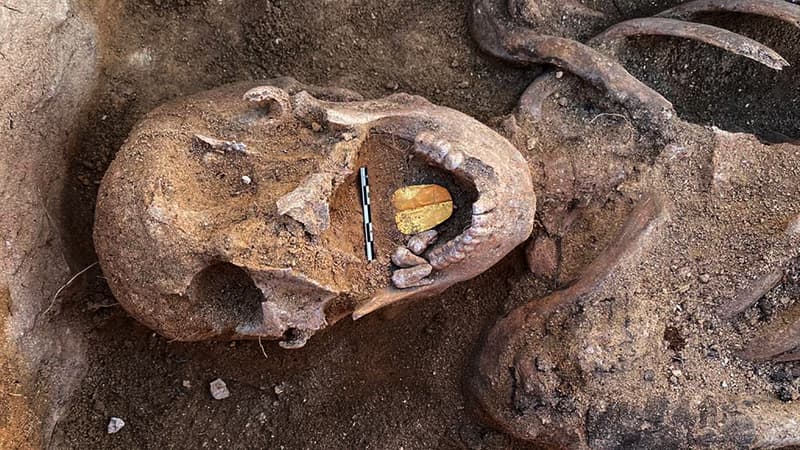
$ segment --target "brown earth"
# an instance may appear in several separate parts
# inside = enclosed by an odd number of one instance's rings
[[[461,383],[483,332],[503,313],[527,300],[545,295],[550,287],[527,274],[520,250],[481,277],[453,288],[440,297],[366,317],[354,323],[346,319],[294,352],[266,342],[184,344],[166,341],[130,318],[117,306],[98,270],[89,270],[36,328],[62,331],[48,338],[49,346],[0,342],[0,448],[38,448],[37,436],[51,437],[49,423],[55,424],[49,448],[517,448],[523,447],[480,423],[465,400]],[[509,67],[479,54],[466,29],[467,2],[451,0],[439,2],[373,1],[103,0],[85,2],[69,14],[95,21],[99,74],[87,96],[70,83],[64,90],[84,100],[72,102],[62,94],[46,108],[32,111],[33,102],[11,96],[9,85],[24,92],[29,87],[1,78],[5,103],[2,115],[6,130],[18,130],[4,144],[3,160],[12,161],[25,138],[58,135],[55,141],[29,140],[43,155],[22,167],[0,171],[6,195],[36,170],[36,162],[63,155],[67,167],[63,183],[54,182],[47,165],[28,186],[64,186],[64,194],[48,193],[35,219],[46,222],[48,210],[61,233],[52,258],[42,251],[31,279],[40,281],[36,292],[13,290],[9,309],[0,300],[0,322],[8,328],[15,318],[33,318],[20,304],[34,298],[39,311],[46,309],[54,292],[68,279],[66,264],[74,274],[95,261],[91,236],[96,190],[103,173],[135,123],[148,111],[168,100],[235,81],[289,75],[309,83],[350,88],[372,98],[403,90],[485,120],[507,113],[538,70]],[[757,19],[720,15],[713,20],[757,38],[781,52],[794,65],[780,74],[712,49],[679,41],[642,39],[633,43],[625,65],[671,99],[685,118],[735,131],[753,132],[767,140],[790,141],[800,137],[798,76],[800,45],[794,30]],[[565,244],[567,276],[599,252],[620,220],[598,209],[579,219],[574,240]],[[773,382],[772,374],[795,366],[744,365],[735,371],[750,374],[737,389],[749,394],[772,395],[784,388],[796,390],[796,381]],[[698,325],[683,314],[676,314],[664,336],[666,344],[680,348],[687,339],[700,366],[708,341],[694,342],[688,336]],[[217,402],[209,396],[208,383],[218,377],[228,382],[231,398]],[[15,46],[4,38],[0,51],[15,63],[25,55],[49,55]],[[122,417],[128,425],[115,435],[106,434],[110,416]],[[2,210],[19,230],[20,209],[6,202]],[[33,239],[13,241],[37,249],[48,233],[33,233]],[[41,65],[16,73],[19,77],[46,72]],[[7,284],[29,286],[8,274],[18,274],[6,266]],[[42,349],[35,365],[24,362],[18,355],[30,355]],[[785,302],[794,295],[778,293],[765,302]],[[56,67],[70,65],[56,58],[41,57]],[[705,299],[716,302],[719,292],[701,291]],[[0,22],[16,13],[0,7]],[[33,92],[47,92],[46,83],[36,83]],[[68,344],[72,339],[86,342],[86,346]],[[755,255],[766,248],[746,248]],[[81,359],[88,358],[84,377]]]

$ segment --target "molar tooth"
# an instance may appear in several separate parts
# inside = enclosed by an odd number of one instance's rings
[[[466,255],[462,252],[457,249],[454,248],[452,251],[447,253],[445,258],[448,262],[452,263],[456,263],[463,260],[464,259]]]
[[[421,264],[413,267],[401,269],[394,271],[392,275],[392,282],[396,288],[403,289],[427,285],[433,282],[427,277],[432,273],[433,267],[429,264]]]
[[[412,253],[408,248],[402,246],[397,248],[391,257],[392,263],[399,267],[404,268],[414,267],[420,265],[428,263],[425,259]]]
[[[491,235],[492,231],[490,228],[483,226],[472,226],[468,231],[470,235],[477,238],[484,237]]]
[[[432,255],[430,258],[430,264],[434,269],[438,270],[442,270],[448,267],[450,263],[444,256],[438,255],[435,259]]]
[[[451,150],[447,155],[444,160],[444,167],[448,170],[452,171],[459,167],[462,163],[464,159],[463,152],[456,150]]]
[[[465,254],[465,255],[471,252],[476,247],[475,243],[465,241],[466,236],[459,236],[456,240],[457,242],[456,249],[461,252]]]
[[[434,133],[428,130],[419,132],[415,138],[415,149],[419,152],[427,156],[436,163],[442,164],[445,158],[451,152],[451,144],[447,141],[443,139],[437,139]]]
[[[483,215],[495,209],[496,203],[494,199],[483,194],[477,201],[473,203],[472,207],[473,215]]]
[[[477,246],[478,245],[472,244],[463,244],[461,248],[463,252],[467,253],[471,253]]]
[[[473,227],[479,227],[477,228],[485,227],[487,228],[492,225],[493,219],[492,215],[488,214],[482,214],[478,215],[472,215],[472,223]]]
[[[476,236],[469,232],[469,230],[463,234],[460,238],[461,242],[465,245],[470,245],[474,247],[475,245],[480,244],[481,240]]]

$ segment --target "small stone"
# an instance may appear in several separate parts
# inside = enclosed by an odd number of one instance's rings
[[[182,386],[187,389],[191,389],[192,387],[192,383],[189,381],[191,380],[183,380],[182,382]]]
[[[252,180],[249,176],[245,175],[241,177],[241,180],[243,184],[247,185],[251,184]]]
[[[681,377],[682,375],[682,371],[678,369],[675,369],[671,371],[671,374],[676,377]]]
[[[125,425],[125,422],[121,418],[115,417],[111,417],[107,426],[107,433],[112,434],[116,433],[122,429]]]
[[[403,268],[407,268],[416,266],[428,263],[425,259],[412,253],[408,248],[402,246],[397,248],[391,257],[392,263],[399,267]]]
[[[564,73],[563,71],[558,71],[555,73],[555,77],[558,79],[561,79],[563,77]]]
[[[389,81],[391,82],[387,82],[384,86],[387,90],[391,90],[393,91],[398,89],[399,88],[399,84],[395,81]]]
[[[322,130],[322,126],[318,123],[317,122],[313,122],[312,121],[311,126],[312,131],[317,132],[321,131]]]
[[[466,89],[470,87],[470,85],[469,81],[465,81],[467,80],[461,82],[456,86],[460,89]]]
[[[709,282],[711,278],[709,274],[701,274],[699,277],[700,282],[704,284],[708,283]]]
[[[720,384],[720,385],[722,388],[726,388],[728,387],[728,383],[727,382],[723,380]]]
[[[558,104],[563,107],[569,106],[568,105],[568,100],[564,97],[560,97],[558,100]]]
[[[423,253],[429,246],[435,242],[438,237],[438,232],[435,230],[429,230],[424,232],[417,234],[411,237],[408,242],[407,247],[413,254],[419,255]]]
[[[284,393],[286,388],[286,387],[285,383],[281,383],[274,386],[274,391],[276,395],[280,395]]]
[[[652,382],[655,378],[655,374],[653,370],[647,369],[649,370],[645,370],[643,377],[644,380],[648,382]]]
[[[225,382],[218,378],[210,383],[210,392],[212,396],[215,400],[220,400],[228,398],[230,395],[230,393]]]
[[[396,270],[392,275],[392,281],[395,287],[402,289],[427,285],[431,284],[432,280],[425,278],[432,273],[432,266],[429,264],[422,264],[414,267]]]
[[[670,383],[674,385],[678,385],[679,383],[679,378],[673,375],[669,378]]]

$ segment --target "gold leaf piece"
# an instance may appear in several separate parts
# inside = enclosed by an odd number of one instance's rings
[[[398,228],[403,234],[410,235],[431,229],[445,221],[452,215],[453,207],[452,197],[444,187],[432,184],[425,185],[414,185],[401,188],[394,192],[392,202],[396,210],[395,219]]]

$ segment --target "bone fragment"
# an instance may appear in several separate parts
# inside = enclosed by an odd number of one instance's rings
[[[330,226],[329,200],[332,190],[332,182],[330,174],[318,173],[309,176],[301,183],[299,187],[280,198],[277,202],[277,206],[279,214],[288,216],[303,224],[306,231],[313,235],[319,235]]]
[[[432,273],[433,267],[429,264],[423,264],[409,268],[401,269],[395,271],[392,276],[392,281],[395,287],[402,289],[427,285],[432,283],[432,280],[425,278]]]
[[[540,278],[551,281],[556,279],[559,263],[559,253],[557,244],[555,239],[546,235],[541,235],[530,241],[526,249],[526,258],[529,268],[533,274]]]
[[[438,237],[438,232],[435,230],[429,230],[424,232],[416,234],[409,239],[407,247],[413,253],[418,255],[424,252],[429,246],[435,242]]]
[[[395,251],[392,255],[391,258],[392,263],[399,267],[404,268],[408,268],[428,263],[425,259],[412,253],[408,248],[400,246]]]

